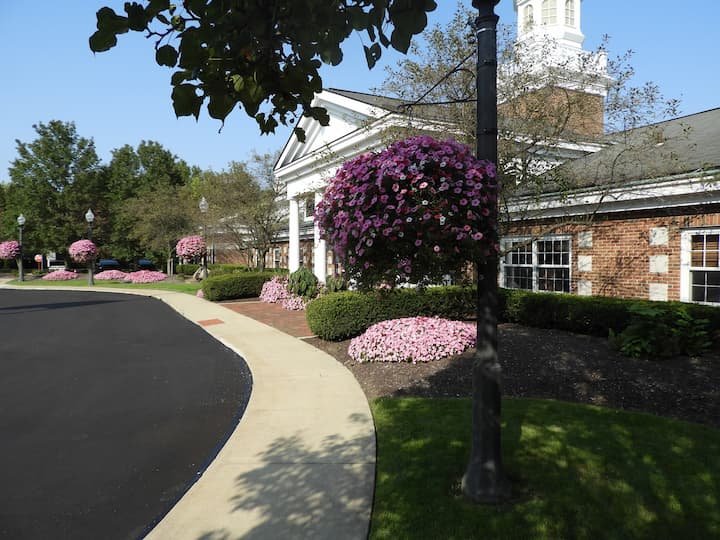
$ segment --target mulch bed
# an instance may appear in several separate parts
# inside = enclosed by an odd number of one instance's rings
[[[499,357],[503,370],[503,396],[555,399],[644,412],[700,423],[720,428],[720,355],[716,350],[701,357],[679,357],[655,360],[628,358],[613,350],[606,339],[553,330],[540,329],[502,323],[499,327]],[[407,397],[466,397],[472,394],[472,352],[430,363],[355,363],[347,354],[349,341],[329,342],[313,337],[305,341],[333,356],[354,374],[369,399],[384,396]]]

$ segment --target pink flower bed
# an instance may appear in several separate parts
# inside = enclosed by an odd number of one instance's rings
[[[261,301],[269,303],[278,303],[290,297],[290,295],[287,289],[288,283],[288,276],[274,276],[271,280],[264,283],[259,297]]]
[[[293,295],[289,297],[282,300],[282,305],[283,309],[294,311],[298,311],[305,310],[307,303],[302,297]]]
[[[19,255],[20,251],[20,247],[18,241],[11,240],[11,241],[0,242],[0,260],[8,260],[15,259]]]
[[[163,272],[155,271],[143,270],[139,270],[141,271],[132,272],[126,275],[125,281],[128,281],[132,283],[152,283],[159,282],[165,280],[167,276]]]
[[[358,362],[428,362],[459,354],[476,344],[476,324],[429,317],[413,317],[384,321],[370,326],[365,333],[351,340],[348,351],[349,356]]]
[[[78,275],[74,272],[69,271],[65,270],[57,270],[49,273],[43,276],[42,280],[55,281],[63,281],[77,279]]]
[[[125,281],[127,278],[127,273],[117,270],[106,270],[95,275],[94,279],[102,281],[111,281],[115,280],[120,281]]]
[[[95,258],[98,252],[97,248],[93,242],[89,240],[83,239],[84,240],[79,240],[70,245],[69,250],[70,256],[76,261],[80,263],[86,263]]]

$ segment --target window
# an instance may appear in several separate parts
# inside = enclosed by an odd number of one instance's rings
[[[531,30],[533,25],[534,20],[533,13],[533,8],[530,4],[524,7],[523,24],[523,30],[526,32]]]
[[[280,268],[281,264],[281,261],[280,248],[274,248],[273,253],[273,258],[274,268]]]
[[[312,221],[313,219],[315,207],[314,196],[310,196],[305,200],[304,211],[304,217],[305,221]]]
[[[542,4],[542,24],[546,25],[555,24],[556,22],[556,13],[557,9],[556,0],[544,0]]]
[[[503,242],[503,247],[506,252],[501,261],[501,278],[503,287],[538,291],[561,292],[570,293],[570,237],[548,237],[537,240],[523,239],[510,239]]]
[[[573,27],[575,26],[575,4],[574,0],[566,0],[565,5],[565,25]]]
[[[716,232],[694,232],[690,238],[690,281],[691,291],[690,300],[697,302],[720,303],[720,233]]]

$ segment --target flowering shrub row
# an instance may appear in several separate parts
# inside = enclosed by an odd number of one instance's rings
[[[102,281],[125,281],[129,275],[124,272],[117,270],[106,270],[95,275],[94,279]]]
[[[0,260],[9,260],[14,259],[19,256],[20,251],[20,247],[18,242],[13,240],[2,242],[0,244]]]
[[[277,275],[270,280],[264,283],[259,298],[262,302],[271,303],[281,302],[289,297],[288,286],[288,276],[284,275]]]
[[[384,321],[373,325],[363,334],[351,340],[348,353],[356,362],[427,362],[462,353],[462,352],[475,345],[476,331],[474,324],[437,318],[419,317],[411,317]]]
[[[70,245],[69,249],[69,253],[73,260],[80,263],[86,263],[94,259],[97,255],[98,251],[96,246],[92,241],[85,239],[77,241]]]
[[[495,240],[496,226],[492,211],[497,202],[496,170],[494,164],[476,159],[468,147],[453,140],[439,142],[430,137],[422,136],[395,143],[382,152],[361,155],[344,163],[330,182],[314,215],[320,231],[351,277],[361,285],[369,286],[386,283],[439,281],[447,273],[460,270],[470,260],[479,260],[498,248]]]
[[[206,253],[206,245],[202,236],[196,235],[192,235],[183,238],[178,241],[176,245],[176,252],[181,258],[191,259],[202,256]]]
[[[291,295],[291,296],[282,300],[282,307],[287,310],[294,311],[301,311],[305,310],[307,305],[307,301],[303,297],[295,295]]]
[[[54,271],[47,274],[42,277],[43,280],[54,281],[64,281],[77,279],[79,275],[74,272],[65,270],[57,270],[59,271]]]
[[[141,271],[132,272],[126,275],[125,281],[128,281],[132,283],[153,283],[165,280],[167,276],[162,272],[158,271],[140,270]]]

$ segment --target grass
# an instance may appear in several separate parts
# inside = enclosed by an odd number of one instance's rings
[[[471,402],[467,399],[379,398],[372,403],[378,442],[377,481],[370,539],[628,539],[720,539],[720,431],[702,426],[648,415],[553,401],[510,399],[503,401],[503,460],[515,492],[511,501],[499,506],[473,505],[461,496],[459,485],[468,458],[471,421]]]
[[[144,289],[165,290],[179,292],[195,295],[202,286],[202,282],[164,282],[137,284],[118,282],[113,282],[101,281],[95,280],[95,286],[106,288]],[[43,286],[54,286],[61,287],[65,286],[82,287],[88,287],[87,275],[81,275],[78,279],[63,281],[46,281],[38,279],[22,282],[14,280],[8,283],[14,285]]]

